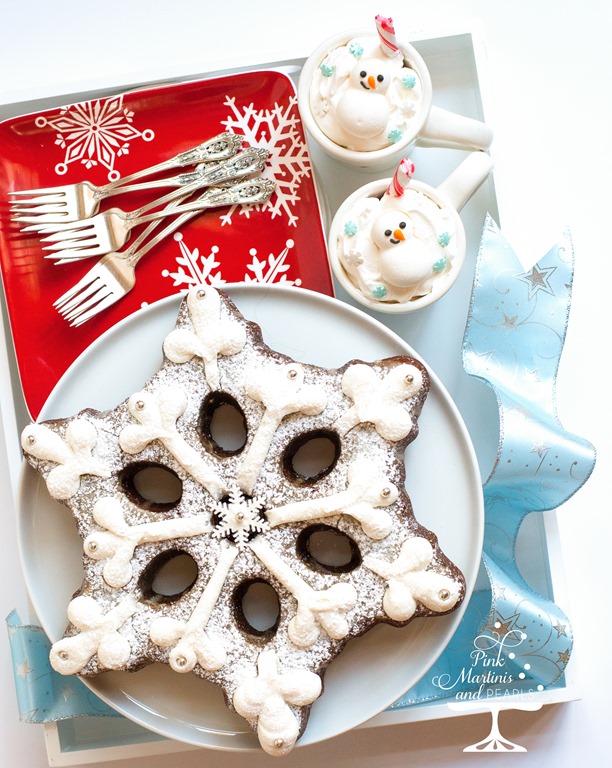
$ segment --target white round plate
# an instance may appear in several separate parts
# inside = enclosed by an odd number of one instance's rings
[[[482,547],[483,513],[481,479],[473,447],[458,410],[434,373],[430,371],[432,387],[421,416],[419,437],[407,449],[407,487],[418,522],[437,533],[442,549],[463,570],[470,595],[477,575]],[[355,727],[387,708],[428,671],[450,640],[461,619],[467,599],[461,608],[445,617],[417,619],[402,629],[380,624],[362,637],[352,641],[330,666],[325,677],[325,692],[314,705],[307,728],[298,745],[325,740]],[[267,345],[300,361],[335,368],[356,357],[366,361],[401,354],[417,354],[394,333],[362,312],[327,296],[301,289],[250,284],[224,286],[243,314],[261,326]],[[257,748],[257,740],[245,722],[226,708],[220,688],[193,675],[178,675],[165,665],[154,664],[134,673],[111,672],[84,680],[95,693],[123,715],[164,736],[203,747],[244,751]],[[173,328],[180,300],[178,295],[163,300],[125,319],[98,339],[69,369],[46,402],[40,420],[70,416],[89,406],[99,410],[111,409],[142,386],[162,361],[161,345],[166,334]],[[24,462],[18,499],[20,520],[19,546],[26,583],[40,622],[53,642],[61,637],[66,625],[66,607],[82,580],[82,545],[69,509],[50,498],[43,480]]]

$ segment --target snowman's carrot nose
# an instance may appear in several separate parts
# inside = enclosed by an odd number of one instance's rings
[[[376,89],[376,81],[373,75],[370,75],[367,80],[368,84],[371,89]]]
[[[402,230],[400,229],[395,229],[393,233],[393,238],[401,241],[405,240],[405,236]]]

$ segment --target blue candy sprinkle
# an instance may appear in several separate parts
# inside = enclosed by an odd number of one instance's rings
[[[345,233],[349,236],[354,236],[358,230],[358,226],[355,222],[351,221],[347,221],[344,226]]]
[[[402,139],[403,135],[401,129],[392,129],[387,136],[391,143],[397,143]]]
[[[445,247],[449,244],[451,237],[450,233],[446,232],[444,232],[439,236],[438,240],[439,244],[443,247]]]
[[[334,71],[334,67],[330,65],[323,63],[322,63],[320,67],[321,74],[325,77],[330,77],[333,75]]]
[[[448,263],[447,259],[444,257],[442,257],[436,261],[433,265],[433,270],[436,272],[442,272],[447,267]]]
[[[416,77],[413,75],[407,75],[402,78],[402,83],[405,88],[410,89],[414,88],[416,84]]]
[[[378,284],[371,289],[371,294],[374,299],[383,299],[387,294],[387,289],[385,285]]]
[[[358,42],[352,42],[349,46],[349,52],[358,59],[363,53],[363,49],[362,45]]]

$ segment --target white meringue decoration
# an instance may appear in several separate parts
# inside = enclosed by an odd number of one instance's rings
[[[397,500],[399,493],[397,487],[379,472],[378,468],[367,459],[361,457],[352,462],[348,469],[346,490],[335,495],[312,500],[306,500],[280,506],[268,510],[267,517],[269,524],[274,527],[291,522],[303,522],[316,519],[322,519],[339,514],[347,515],[360,523],[365,534],[373,540],[381,540],[389,534],[394,523],[390,515],[380,508],[392,505]]]
[[[111,587],[120,588],[126,585],[132,578],[132,570],[131,561],[136,547],[144,543],[159,542],[203,534],[211,530],[210,517],[206,515],[178,518],[173,518],[131,526],[125,521],[123,508],[119,499],[112,497],[103,497],[95,502],[93,509],[93,519],[104,530],[91,533],[84,539],[84,553],[94,560],[106,560],[103,570],[104,581]]]
[[[316,415],[324,410],[327,400],[325,395],[318,386],[304,383],[304,368],[297,363],[267,366],[253,371],[245,382],[245,391],[247,395],[264,406],[265,410],[253,439],[248,449],[237,478],[239,487],[246,493],[251,493],[260,470],[264,463],[271,443],[278,426],[285,417],[291,414],[300,413],[307,415]]]
[[[268,754],[276,756],[284,755],[291,751],[299,735],[300,730],[299,723],[292,711],[290,705],[303,707],[311,704],[318,698],[322,689],[321,678],[316,674],[304,669],[292,669],[279,673],[275,651],[262,651],[258,657],[256,675],[240,684],[233,695],[233,706],[240,715],[251,721],[257,721],[257,733],[261,745]]]
[[[183,328],[172,330],[166,338],[163,346],[164,352],[169,359],[177,363],[184,363],[196,356],[203,360],[207,380],[212,390],[218,388],[220,383],[217,361],[219,355],[233,355],[239,353],[246,343],[246,335],[243,327],[222,316],[220,295],[213,287],[204,285],[191,290],[187,297],[187,305],[194,330]]]
[[[340,125],[348,133],[360,139],[372,139],[378,136],[386,130],[389,121],[391,109],[386,96],[390,82],[389,62],[372,58],[359,61],[354,65],[349,78],[348,88],[344,92],[338,102],[336,109],[336,117]]]
[[[146,448],[148,444],[155,440],[159,440],[189,474],[209,491],[214,498],[219,498],[224,489],[223,482],[204,455],[193,448],[180,434],[176,425],[178,418],[184,413],[187,402],[187,395],[179,386],[167,386],[154,393],[142,391],[133,395],[127,403],[131,415],[140,423],[127,425],[120,433],[119,440],[122,450],[130,454],[137,454]]]
[[[345,434],[351,429],[363,423],[372,423],[382,438],[392,441],[398,441],[408,436],[413,426],[413,421],[409,411],[402,403],[419,392],[423,386],[423,379],[421,371],[411,364],[403,363],[394,367],[381,379],[370,366],[363,364],[356,364],[349,367],[344,374],[342,382],[343,391],[355,404],[335,424],[341,434]]]
[[[130,645],[126,638],[119,634],[118,630],[136,610],[137,602],[134,596],[130,595],[126,597],[116,606],[104,614],[94,598],[84,595],[79,595],[71,601],[68,607],[68,618],[77,630],[77,634],[63,638],[52,646],[50,654],[51,665],[58,673],[66,675],[77,674],[87,665],[93,656],[97,654],[101,665],[108,669],[118,669],[125,665],[130,656]]]
[[[40,424],[31,424],[24,429],[21,436],[21,444],[24,451],[41,460],[54,462],[58,465],[51,469],[46,477],[47,488],[52,497],[59,500],[66,500],[75,494],[80,486],[80,480],[83,475],[93,475],[101,477],[110,477],[110,470],[93,454],[97,441],[97,433],[94,425],[81,417],[68,423],[63,438],[48,426]]]
[[[461,584],[448,576],[428,569],[433,559],[433,547],[429,541],[421,537],[415,537],[404,542],[397,558],[392,563],[370,556],[364,558],[364,565],[387,581],[387,587],[383,601],[383,608],[390,619],[397,621],[406,621],[412,617],[420,603],[430,610],[439,612],[452,609],[459,599],[462,589]]]

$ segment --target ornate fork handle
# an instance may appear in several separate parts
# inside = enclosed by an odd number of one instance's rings
[[[107,193],[105,197],[136,191],[168,187],[184,187],[197,188],[201,186],[210,186],[227,183],[232,183],[243,176],[261,171],[270,154],[268,150],[256,147],[244,151],[227,160],[214,161],[199,163],[194,170],[157,180],[131,184],[126,184],[116,188]],[[159,205],[159,201],[154,201],[153,205]],[[101,199],[101,195],[97,193],[97,199]],[[166,198],[162,198],[162,204]]]
[[[101,199],[111,194],[113,190],[124,191],[123,187],[140,178],[170,169],[199,163],[219,161],[230,158],[238,152],[243,142],[243,137],[227,132],[218,135],[207,141],[195,147],[178,154],[174,157],[148,168],[142,169],[132,174],[100,187],[94,193],[94,199]]]
[[[238,205],[262,204],[268,201],[276,188],[275,181],[263,178],[257,178],[227,187],[211,187],[192,202],[181,205],[172,206],[141,216],[131,221],[132,226],[157,219],[170,214],[179,214],[203,210],[209,208]]]
[[[150,221],[149,225],[123,254],[123,259],[130,267],[134,268],[143,256],[168,236],[197,215],[204,208],[235,204],[264,203],[270,198],[276,186],[275,182],[265,179],[256,179],[233,188],[223,189],[209,189],[197,200],[190,204],[180,205],[180,201],[175,201],[169,205],[164,210],[143,218],[138,222]],[[152,237],[153,232],[159,225],[163,216],[178,214],[176,218],[159,231]]]
[[[218,135],[196,147],[178,154],[175,159],[177,166],[182,166],[211,161],[226,159],[237,153],[242,145],[244,137],[227,132]]]
[[[177,181],[181,186],[199,182],[204,185],[212,186],[227,182],[231,183],[242,177],[262,170],[270,154],[266,148],[255,147],[237,154],[229,160],[199,165],[194,171],[182,174],[177,177]]]
[[[271,196],[276,186],[275,182],[265,179],[255,179],[233,187],[220,189],[211,188],[191,203],[181,204],[187,195],[173,201],[163,210],[146,217],[139,218],[138,223],[150,222],[147,227],[124,253],[124,260],[132,266],[136,266],[141,257],[170,234],[196,216],[205,208],[234,204],[265,203]],[[166,215],[177,215],[176,219],[168,224],[153,237],[150,237]]]
[[[227,161],[219,164],[210,169],[204,168],[189,174],[184,174],[186,183],[179,188],[158,199],[147,204],[134,211],[129,212],[126,216],[127,221],[138,219],[140,221],[142,216],[149,211],[172,202],[177,199],[204,186],[208,187],[225,182],[232,182],[246,175],[252,174],[262,169],[269,154],[267,150],[260,148],[251,148]]]

